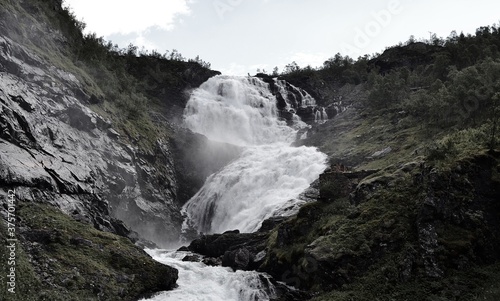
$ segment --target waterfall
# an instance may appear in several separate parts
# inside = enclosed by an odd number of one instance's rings
[[[315,114],[315,122],[318,123],[325,123],[328,118],[328,116],[326,112],[325,108],[321,107],[319,108],[317,108]]]
[[[282,96],[286,103],[286,109],[296,108],[301,107],[316,106],[316,102],[314,98],[310,94],[305,91],[294,86],[288,83],[284,80],[280,80],[274,79],[274,83],[278,90],[278,92]]]
[[[186,126],[195,132],[202,134],[215,141],[225,142],[242,146],[267,144],[275,142],[293,142],[295,132],[292,128],[288,127],[285,122],[277,119],[276,99],[269,90],[269,86],[258,78],[217,76],[210,79],[193,92],[185,108],[184,119]]]
[[[298,197],[319,175],[326,167],[326,155],[311,147],[294,147],[290,145],[297,137],[298,131],[304,131],[304,136],[308,127],[297,115],[293,115],[287,122],[278,118],[277,97],[272,93],[268,84],[256,78],[218,76],[212,78],[193,91],[184,111],[184,121],[186,126],[195,132],[203,134],[211,140],[240,145],[243,149],[240,156],[221,170],[209,176],[201,189],[183,206],[183,212],[186,216],[185,227],[206,233],[222,232],[227,230],[238,229],[242,232],[251,232],[257,230],[265,219],[274,216],[285,216],[295,213],[302,202]],[[152,301],[188,300],[239,301],[269,300],[275,297],[275,289],[267,275],[251,271],[233,271],[229,268],[207,266],[199,262],[182,261],[186,253],[182,252],[159,250],[146,250],[158,261],[179,269],[178,289],[160,293],[147,300]],[[285,89],[279,93],[287,93],[285,87],[294,91],[288,95],[279,95],[287,103],[283,107],[292,112],[299,104],[301,108],[315,105],[315,100],[305,92],[284,82],[278,82],[276,86]]]
[[[203,134],[210,139],[244,146],[244,150],[239,158],[217,173],[211,175],[197,194],[184,205],[183,211],[187,217],[185,226],[190,226],[203,233],[213,233],[236,229],[245,232],[257,231],[263,220],[273,216],[294,214],[302,201],[298,197],[319,175],[325,168],[326,156],[315,148],[309,147],[293,147],[289,144],[296,139],[298,129],[306,125],[298,120],[292,128],[278,118],[278,111],[276,105],[276,97],[270,92],[268,84],[257,78],[217,76],[210,79],[193,92],[184,112],[184,119],[186,126],[195,132]],[[302,106],[314,104],[314,99],[307,94],[292,86],[304,96]]]

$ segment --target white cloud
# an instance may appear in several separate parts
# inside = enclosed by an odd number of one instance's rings
[[[159,27],[166,30],[172,29],[176,16],[189,14],[190,10],[188,4],[190,0],[144,0],[140,1],[124,0],[64,0],[64,7],[69,6],[78,18],[87,24],[86,32],[96,32],[98,36],[108,36],[114,33],[126,34],[142,32],[152,27]]]
[[[273,68],[272,66],[271,68],[269,64],[254,64],[248,65],[238,64],[233,62],[229,64],[229,67],[225,68],[220,68],[214,67],[214,69],[219,71],[223,74],[226,75],[245,76],[249,74],[253,75],[257,73],[257,68],[261,71],[266,71],[267,73],[271,73]]]
[[[312,67],[319,67],[323,65],[324,61],[325,61],[329,58],[328,54],[324,53],[317,53],[301,52],[297,52],[293,54],[289,57],[290,62],[294,61],[301,67],[307,67],[305,66],[309,65]],[[330,57],[332,56],[330,53]]]
[[[138,36],[131,40],[130,41],[129,43],[131,43],[134,45],[138,46],[140,51],[144,46],[144,49],[149,50],[158,50],[159,48],[156,44],[151,41],[147,39],[141,34],[138,35]]]

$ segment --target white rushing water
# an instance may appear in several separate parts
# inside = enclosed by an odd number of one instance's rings
[[[198,193],[187,202],[183,209],[187,215],[189,225],[204,233],[216,233],[236,229],[242,232],[252,232],[258,230],[262,221],[272,216],[291,214],[297,210],[289,210],[302,202],[298,197],[319,175],[325,168],[326,156],[315,148],[309,147],[293,147],[289,144],[296,139],[297,129],[306,125],[299,120],[294,127],[287,126],[286,122],[277,118],[276,99],[269,90],[268,84],[257,78],[217,76],[210,79],[194,92],[185,109],[185,123],[193,131],[206,135],[209,139],[243,146],[244,150],[240,157],[220,171],[210,176]],[[302,91],[305,95],[303,105],[314,105],[314,99]]]
[[[184,112],[184,120],[187,127],[193,131],[205,135],[211,140],[245,146],[266,144],[278,142],[292,142],[295,138],[295,131],[277,118],[276,100],[269,90],[268,84],[257,78],[217,76],[208,80],[192,93]]]
[[[233,77],[218,76],[210,79],[193,92],[184,112],[186,126],[194,131],[205,135],[211,140],[230,143],[242,146],[243,150],[240,156],[217,173],[211,175],[197,194],[190,199],[182,209],[187,217],[186,223],[200,232],[209,233],[222,232],[226,230],[238,229],[242,232],[252,232],[259,228],[263,220],[272,216],[293,214],[302,202],[298,197],[319,175],[326,167],[326,155],[311,147],[294,147],[289,145],[297,138],[297,130],[308,126],[297,117],[293,116],[294,123],[291,127],[277,117],[276,99],[269,90],[268,84],[256,78]],[[213,301],[247,301],[268,300],[274,296],[273,285],[268,282],[265,275],[250,271],[240,271],[234,272],[228,268],[207,266],[199,262],[181,261],[187,253],[161,250],[147,250],[149,254],[158,261],[179,269],[178,289],[161,293],[148,300],[153,301]],[[314,99],[301,90],[302,105],[314,105]],[[283,82],[278,82],[279,89],[284,89]]]
[[[269,282],[267,287],[264,286],[261,279],[266,277],[254,271],[238,271],[234,272],[229,268],[208,266],[200,262],[183,262],[182,258],[188,254],[187,252],[170,252],[162,250],[146,250],[150,255],[158,261],[178,269],[179,273],[179,277],[177,281],[178,288],[171,291],[162,292],[151,298],[142,300],[157,301],[263,301],[268,300],[274,296],[273,287]]]

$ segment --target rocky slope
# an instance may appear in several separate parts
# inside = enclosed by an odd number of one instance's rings
[[[314,124],[305,138],[297,141],[297,145],[315,146],[329,155],[331,169],[320,176],[319,183],[320,195],[317,200],[304,206],[297,215],[288,219],[267,220],[259,233],[239,233],[232,231],[222,234],[203,236],[189,245],[188,249],[206,255],[205,261],[238,269],[255,269],[269,273],[276,279],[303,290],[303,295],[293,300],[388,300],[497,300],[500,296],[498,287],[500,259],[499,219],[500,215],[500,155],[495,143],[494,119],[499,117],[493,92],[481,98],[481,106],[465,106],[462,87],[470,80],[479,84],[469,91],[498,91],[498,81],[483,81],[474,76],[460,82],[461,75],[475,70],[479,78],[490,78],[483,64],[495,67],[498,61],[479,62],[456,73],[451,72],[445,79],[449,94],[441,94],[429,87],[415,86],[434,81],[429,71],[438,66],[431,53],[444,48],[420,44],[389,50],[363,67],[365,74],[382,67],[386,77],[374,72],[368,76],[382,76],[385,87],[408,93],[394,98],[385,91],[380,104],[374,105],[381,88],[371,82],[349,83],[327,76],[338,75],[329,70],[314,71],[307,69],[281,77],[316,96],[320,104],[326,107],[334,105],[342,109],[325,123]],[[442,99],[447,104],[436,109],[430,99],[414,97],[424,92]],[[420,104],[429,104],[428,111],[417,114],[407,105],[415,100]],[[431,109],[442,113],[437,121],[428,118]],[[410,75],[404,87],[396,83],[406,72]],[[348,68],[340,62],[338,68]],[[391,78],[391,72],[400,72]]]
[[[500,248],[500,207],[498,201],[500,197],[500,153],[495,152],[481,154],[455,162],[448,168],[441,170],[423,160],[388,167],[382,170],[351,172],[332,170],[325,172],[320,178],[320,196],[318,201],[304,206],[295,217],[277,223],[270,221],[257,233],[230,232],[202,237],[189,245],[188,249],[206,255],[205,261],[239,269],[255,269],[267,272],[276,279],[316,295],[315,300],[368,300],[392,298],[399,300],[470,300],[480,295],[493,301],[498,292],[494,287],[499,277],[498,272]]]
[[[15,267],[15,271],[1,274],[0,296],[2,300],[21,300],[26,301],[39,300],[136,300],[141,297],[146,297],[156,292],[175,288],[178,273],[175,269],[158,263],[151,258],[140,248],[132,244],[129,239],[111,233],[98,230],[88,223],[79,221],[63,213],[52,205],[44,203],[43,192],[32,191],[37,200],[27,200],[22,197],[25,193],[29,193],[25,187],[15,191],[16,198],[15,202],[16,228],[14,235],[2,226],[0,230],[0,240],[16,239],[15,248],[3,248],[0,257],[3,272]]]
[[[133,108],[108,98],[112,96],[90,70],[101,63],[73,61],[72,46],[75,38],[68,34],[71,28],[61,27],[68,16],[60,1],[8,1],[0,3],[0,194],[3,204],[1,230],[2,241],[8,234],[9,208],[6,201],[11,190],[15,190],[14,201],[16,215],[15,222],[17,245],[17,300],[116,300],[136,300],[139,296],[174,288],[178,271],[155,262],[132,243],[161,245],[178,239],[181,225],[180,207],[202,184],[206,176],[216,170],[237,153],[237,149],[207,159],[202,171],[195,175],[185,172],[195,170],[197,151],[211,147],[206,138],[176,127],[172,116],[178,117],[188,96],[185,92],[217,73],[201,67],[197,63],[153,61],[146,57],[133,58],[137,65],[129,64],[135,76],[163,82],[163,76],[142,76],[151,68],[168,70],[162,75],[176,81],[175,85],[164,82],[162,93],[159,83],[133,95],[129,101],[140,99],[138,93],[157,95],[147,113],[139,112],[140,118],[129,118]],[[6,273],[2,272],[1,300],[14,295],[6,295]],[[6,270],[8,253],[3,247],[0,254],[2,270]],[[107,80],[122,80],[109,74]]]

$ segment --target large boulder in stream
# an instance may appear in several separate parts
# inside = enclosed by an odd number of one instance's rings
[[[187,248],[190,251],[214,258],[220,258],[223,266],[231,267],[236,270],[247,270],[256,269],[260,264],[265,254],[266,241],[268,237],[269,233],[265,232],[245,233],[240,233],[237,231],[228,231],[222,234],[204,235],[197,239],[193,240]]]

